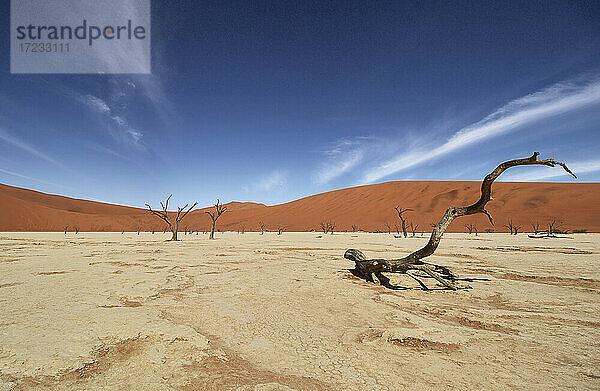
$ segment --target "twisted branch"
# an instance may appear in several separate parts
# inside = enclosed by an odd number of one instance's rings
[[[436,279],[446,287],[453,290],[457,289],[453,282],[457,278],[447,268],[423,262],[422,259],[432,255],[437,248],[445,231],[455,218],[480,213],[487,215],[492,225],[494,225],[493,218],[485,208],[486,204],[492,199],[491,194],[492,184],[503,172],[511,167],[529,165],[543,165],[552,167],[560,166],[568,173],[577,178],[575,174],[563,163],[550,159],[538,160],[539,153],[535,152],[530,158],[512,160],[501,163],[489,174],[483,179],[481,187],[481,198],[473,204],[465,207],[458,207],[452,206],[448,208],[440,220],[434,227],[430,239],[425,246],[403,258],[390,260],[380,259],[367,260],[363,253],[358,250],[350,249],[345,252],[344,257],[356,263],[352,273],[370,282],[374,282],[374,275],[383,285],[392,287],[389,283],[389,279],[381,273],[386,272],[393,272],[409,274],[412,278],[416,278],[408,270],[419,270]],[[400,211],[396,208],[400,216]]]

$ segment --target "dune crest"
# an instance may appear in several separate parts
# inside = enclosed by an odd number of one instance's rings
[[[246,231],[260,231],[259,222],[264,221],[266,230],[275,231],[281,224],[288,231],[319,231],[319,222],[334,222],[338,231],[351,231],[354,224],[361,231],[387,231],[386,222],[395,230],[394,225],[399,223],[395,210],[396,205],[415,210],[406,214],[408,221],[419,225],[417,232],[430,232],[432,222],[437,221],[448,206],[468,205],[478,198],[480,182],[452,181],[397,181],[343,189],[314,195],[279,205],[270,206],[249,202],[231,202],[226,205],[228,210],[219,221],[218,229],[236,231],[243,226]],[[143,209],[70,198],[0,184],[0,204],[7,206],[0,216],[0,231],[63,231],[66,226],[84,231],[103,231],[107,232],[164,230],[164,223]],[[533,222],[544,226],[551,220],[561,221],[564,229],[586,229],[590,232],[600,232],[600,183],[522,183],[500,182],[494,184],[493,195],[495,199],[487,205],[496,222],[496,232],[506,232],[504,225],[510,219],[528,232]],[[208,207],[192,211],[180,227],[181,232],[187,226],[193,230],[206,231],[210,229],[210,220],[204,212]],[[449,232],[466,232],[465,224],[476,224],[480,233],[491,227],[485,216],[469,216],[450,225]]]

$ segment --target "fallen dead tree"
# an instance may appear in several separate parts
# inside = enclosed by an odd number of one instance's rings
[[[556,236],[557,233],[567,234],[568,230],[561,230],[562,225],[561,223],[556,221],[557,220],[553,220],[548,223],[548,229],[541,231],[535,230],[537,231],[527,237],[537,239],[544,238],[564,238],[566,237]]]
[[[423,259],[433,254],[437,248],[445,231],[455,218],[480,213],[487,215],[492,225],[494,224],[492,217],[485,208],[486,204],[491,200],[491,188],[493,183],[503,172],[511,167],[529,165],[561,166],[564,170],[576,178],[575,174],[563,163],[550,159],[538,160],[539,153],[535,152],[530,158],[518,159],[504,162],[499,165],[488,175],[483,179],[481,187],[481,196],[479,200],[470,206],[462,207],[451,206],[446,211],[439,222],[434,226],[430,239],[425,246],[403,258],[390,260],[382,259],[368,259],[360,250],[350,249],[345,252],[344,257],[354,262],[356,266],[350,271],[356,276],[369,282],[375,282],[375,278],[385,287],[397,289],[383,273],[401,273],[406,274],[416,280],[423,289],[429,289],[412,271],[422,273],[436,280],[446,288],[454,290],[459,289],[455,282],[458,278],[446,267],[423,262]]]

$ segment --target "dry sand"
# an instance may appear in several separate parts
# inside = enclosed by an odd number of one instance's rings
[[[405,214],[408,222],[419,225],[418,231],[429,230],[433,222],[438,222],[448,206],[468,206],[479,199],[481,183],[452,181],[401,181],[354,187],[313,195],[283,204],[270,206],[246,202],[231,202],[226,204],[227,212],[218,220],[218,227],[225,231],[237,231],[244,227],[246,231],[259,231],[259,222],[264,222],[268,230],[275,230],[283,224],[287,231],[319,231],[320,222],[335,223],[337,231],[351,231],[352,224],[365,231],[388,231],[386,223],[390,224],[393,231],[399,222],[395,207],[410,208],[414,210]],[[522,227],[521,231],[531,229],[531,224],[539,223],[544,230],[553,219],[560,223],[562,230],[584,230],[600,233],[600,183],[519,183],[499,182],[493,184],[493,199],[485,206],[496,222],[496,227],[492,227],[484,214],[478,214],[464,217],[451,224],[446,232],[466,232],[465,224],[476,224],[480,232],[493,228],[498,232],[509,232],[505,225],[511,220]],[[66,225],[71,232],[77,226],[81,232],[154,230],[162,232],[165,223],[146,210],[46,194],[0,184],[0,205],[7,205],[0,217],[0,231],[63,231]],[[203,231],[210,229],[210,219],[205,208],[192,211],[181,223],[180,228]],[[170,207],[174,209],[178,201],[172,200]],[[195,200],[183,200],[183,204]]]
[[[357,280],[346,270],[353,265],[341,257],[346,248],[357,248],[374,257],[398,257],[425,244],[426,238],[397,239],[387,234],[339,234],[323,236],[313,233],[221,234],[212,242],[203,235],[181,235],[182,242],[164,242],[168,235],[104,233],[2,233],[0,237],[0,390],[395,390],[408,389],[507,390],[600,390],[600,234],[571,235],[564,239],[529,239],[526,235],[486,234],[447,234],[430,262],[447,265],[462,276],[478,279],[468,283],[473,289],[453,292],[439,289],[430,279],[424,281],[434,289],[394,291]],[[416,281],[401,275],[396,281],[415,289]]]

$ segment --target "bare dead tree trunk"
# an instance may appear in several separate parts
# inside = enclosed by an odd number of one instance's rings
[[[353,224],[351,227],[352,231],[352,232],[356,232],[357,230],[357,226]]]
[[[531,226],[534,234],[538,234],[541,230],[541,227],[539,223],[532,223]]]
[[[385,223],[388,230],[388,234],[391,234],[391,226],[390,224],[386,222],[387,223]]]
[[[508,228],[510,232],[510,235],[513,235],[514,233],[514,225],[512,221],[513,220],[509,220],[508,224],[504,225],[504,227]]]
[[[413,211],[413,209],[401,209],[400,206],[398,206],[394,209],[396,210],[401,221],[401,223],[403,234],[405,238],[407,237],[406,220],[406,219],[403,215],[403,213],[410,211]]]
[[[503,227],[507,227],[509,230],[511,235],[517,235],[519,230],[521,229],[521,225],[518,225],[514,224],[512,220],[509,220],[509,223]]]
[[[210,239],[214,239],[214,234],[215,230],[216,222],[221,215],[227,210],[227,208],[220,204],[220,200],[218,198],[217,201],[215,205],[215,212],[206,211],[205,213],[209,215],[211,219],[212,223],[211,228],[211,232],[209,238]]]
[[[478,230],[476,225],[474,224],[469,224],[464,226],[467,228],[469,234],[472,234],[474,231],[476,236],[478,235]]]
[[[261,235],[265,234],[264,233],[264,229],[265,225],[264,222],[260,221],[259,224],[261,231]]]
[[[553,236],[556,231],[561,227],[561,224],[556,221],[557,220],[552,220],[552,221],[548,223],[548,236]]]
[[[410,228],[412,233],[412,237],[415,237],[416,236],[416,232],[418,228],[418,224],[414,225],[413,225],[412,221],[410,224]]]
[[[171,221],[167,211],[169,202],[172,195],[172,193],[167,199],[165,203],[160,203],[163,210],[157,211],[158,210],[153,210],[149,204],[145,204],[148,208],[150,213],[158,217],[164,221],[172,232],[172,236],[171,241],[178,241],[178,228],[180,221],[198,204],[196,202],[188,208],[188,204],[182,207],[177,207],[177,213],[175,217],[175,221],[173,224]],[[163,232],[164,234],[166,231],[166,226]],[[139,236],[139,229],[138,234]]]
[[[64,234],[67,234],[67,230],[68,228],[66,225],[64,229]]]
[[[329,223],[331,222],[327,223],[327,229],[330,233],[332,236],[334,233],[335,223]]]
[[[434,228],[428,243],[423,247],[403,258],[390,260],[380,259],[367,259],[361,251],[354,249],[350,249],[345,252],[344,257],[354,262],[356,267],[351,272],[358,277],[374,283],[374,277],[378,279],[381,284],[387,287],[397,288],[390,284],[390,280],[382,273],[389,272],[404,273],[417,280],[423,289],[428,289],[415,275],[411,274],[411,270],[420,271],[435,279],[448,289],[456,290],[455,280],[457,278],[448,268],[423,262],[422,259],[432,255],[437,248],[445,231],[455,218],[480,213],[487,215],[493,226],[493,219],[485,207],[491,199],[492,184],[504,171],[512,167],[527,165],[543,165],[553,167],[560,166],[568,173],[576,177],[565,164],[552,159],[538,160],[539,153],[535,152],[531,157],[503,162],[482,180],[480,199],[472,205],[464,207],[449,207]]]
[[[282,233],[285,229],[286,228],[282,226],[278,226],[277,231],[278,229],[278,235],[282,235]]]
[[[320,225],[320,227],[324,234],[327,234],[329,228],[328,224],[327,224],[323,222],[321,222]]]

